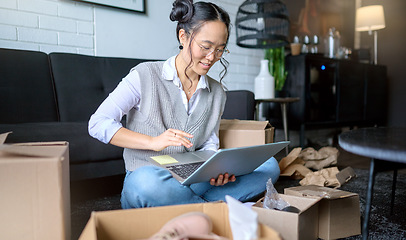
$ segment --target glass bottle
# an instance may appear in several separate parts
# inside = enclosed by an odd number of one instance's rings
[[[335,28],[333,27],[329,29],[329,30],[325,40],[325,48],[326,46],[325,52],[325,56],[331,58],[335,58],[337,55],[338,50],[340,46],[340,35],[339,31],[335,30]]]
[[[319,37],[317,35],[313,35],[312,42],[311,53],[316,54],[318,53]]]
[[[309,53],[310,39],[308,35],[305,35],[303,38],[303,43],[301,52],[304,53]]]

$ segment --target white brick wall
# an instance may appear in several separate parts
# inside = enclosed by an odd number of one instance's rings
[[[42,51],[47,53],[52,52],[61,52],[82,53],[94,55],[94,22],[93,5],[86,4],[74,1],[58,0],[0,0],[0,47],[7,48],[12,48]]]
[[[169,22],[168,16],[170,10],[167,3],[161,6],[156,3],[163,0],[148,0],[147,14],[141,14],[69,0],[0,0],[0,47],[41,51],[48,53],[53,52],[66,52],[93,55],[100,53],[108,56],[129,57],[146,57],[165,59],[169,52],[149,54],[151,48],[140,47],[151,42],[151,38],[143,40],[144,44],[134,44],[134,38],[124,44],[117,44],[116,41],[131,36],[127,32],[121,31],[113,36],[109,35],[110,31],[102,32],[96,32],[96,25],[104,27],[106,21],[111,21],[127,31],[137,31],[138,24],[150,23],[149,29],[157,29],[157,22]],[[213,0],[213,2],[224,8],[230,15],[233,26],[228,47],[231,53],[226,58],[230,63],[227,75],[223,82],[229,90],[244,89],[254,91],[254,79],[259,71],[259,61],[264,55],[262,50],[244,49],[236,45],[235,18],[239,6],[244,0]],[[217,63],[209,73],[212,77],[217,78],[223,67]],[[108,12],[112,12],[111,16],[123,15],[127,21],[116,21],[108,17]],[[113,41],[109,46],[113,48],[108,51],[104,49],[96,49],[97,43],[101,46],[108,46],[103,43]],[[164,43],[167,43],[169,38],[175,42],[174,35],[166,37]],[[136,33],[136,37],[143,37],[142,33]],[[165,8],[157,11],[158,7]],[[161,12],[168,12],[164,16]],[[169,48],[176,48],[170,44]],[[125,53],[128,55],[116,54],[118,53]]]

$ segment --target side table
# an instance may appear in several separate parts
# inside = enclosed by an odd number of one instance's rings
[[[397,169],[406,167],[406,128],[397,128],[383,127],[381,128],[362,128],[342,133],[339,137],[339,145],[346,151],[359,155],[371,158],[365,210],[365,215],[362,230],[363,239],[368,239],[368,228],[371,204],[372,203],[374,182],[375,176],[378,171],[396,170],[394,172],[392,191],[391,209],[393,208],[397,173]]]
[[[280,98],[260,99],[255,99],[256,105],[256,118],[258,121],[259,117],[259,104],[265,102],[271,102],[280,103],[281,107],[283,124],[284,130],[285,141],[288,141],[288,129],[287,110],[287,104],[294,102],[296,102],[300,100],[300,98],[294,97],[287,97],[285,98]],[[287,145],[286,147],[286,154],[287,156],[289,152],[289,148]]]

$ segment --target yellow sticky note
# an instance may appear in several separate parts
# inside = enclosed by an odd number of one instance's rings
[[[174,158],[168,155],[160,155],[162,156],[158,156],[150,157],[160,164],[163,165],[175,163],[179,162]]]

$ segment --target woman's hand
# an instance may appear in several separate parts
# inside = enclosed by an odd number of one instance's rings
[[[235,182],[236,178],[235,175],[231,175],[227,173],[223,174],[218,174],[220,175],[216,178],[218,179],[212,178],[211,177],[210,184],[210,185],[217,186],[222,186],[228,183],[229,182]]]
[[[188,148],[192,147],[193,144],[186,138],[193,138],[193,135],[190,134],[180,130],[173,129],[169,129],[160,135],[156,137],[152,137],[150,148],[155,151],[160,151],[164,149],[169,146],[182,146],[182,145]]]

